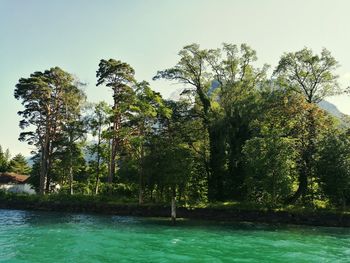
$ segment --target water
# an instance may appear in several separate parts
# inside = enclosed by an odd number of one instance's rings
[[[14,210],[0,210],[0,262],[309,262],[350,262],[350,229],[288,226],[273,226],[250,224],[233,224],[199,221],[181,221],[173,228],[166,219],[151,219],[131,217],[107,216],[101,216],[81,214],[65,214],[37,212]]]

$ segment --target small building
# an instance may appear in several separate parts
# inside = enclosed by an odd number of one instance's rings
[[[13,173],[6,172],[4,173],[0,173],[0,190],[3,190],[9,192],[16,193],[20,193],[35,194],[35,191],[30,184],[26,183],[27,179],[28,180],[29,176]]]

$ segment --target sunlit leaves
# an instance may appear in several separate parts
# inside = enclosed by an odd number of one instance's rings
[[[337,81],[338,76],[334,72],[338,66],[338,63],[327,49],[323,49],[320,55],[313,53],[311,49],[305,48],[296,52],[286,53],[282,56],[277,67],[274,72],[275,76],[277,76],[279,83],[281,86],[293,89],[296,92],[303,94],[309,103],[315,103],[319,102],[327,96],[338,94],[340,92]]]

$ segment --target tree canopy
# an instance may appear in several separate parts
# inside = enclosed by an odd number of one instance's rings
[[[141,204],[148,202],[179,202],[184,205],[198,205],[209,202],[228,201],[248,202],[271,208],[289,204],[313,206],[320,203],[345,207],[349,202],[349,190],[350,178],[348,174],[349,149],[348,126],[346,120],[338,119],[323,110],[318,103],[327,97],[340,92],[336,71],[338,63],[328,50],[324,49],[318,54],[307,48],[294,52],[284,53],[271,76],[268,65],[258,64],[257,52],[246,44],[239,45],[225,43],[218,49],[203,49],[197,44],[191,44],[182,48],[178,54],[178,62],[172,67],[157,72],[153,79],[164,79],[181,84],[183,88],[178,100],[167,100],[154,90],[149,82],[137,80],[132,66],[117,59],[101,59],[96,72],[96,86],[112,89],[112,105],[105,102],[88,104],[80,82],[70,74],[57,67],[32,73],[29,77],[19,79],[15,89],[15,98],[21,101],[23,108],[18,114],[22,117],[20,127],[25,130],[18,138],[36,147],[32,170],[28,167],[24,156],[18,155],[11,160],[9,154],[0,149],[0,171],[12,171],[25,174],[30,173],[32,182],[42,194],[52,191],[53,183],[62,185],[61,191],[71,194],[87,194],[115,196],[121,199],[129,199]]]

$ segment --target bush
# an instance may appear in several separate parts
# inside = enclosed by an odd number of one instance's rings
[[[116,197],[135,198],[137,195],[137,190],[135,186],[125,184],[121,183],[113,183],[111,184],[105,183],[100,185],[100,191],[101,195],[107,195]]]

